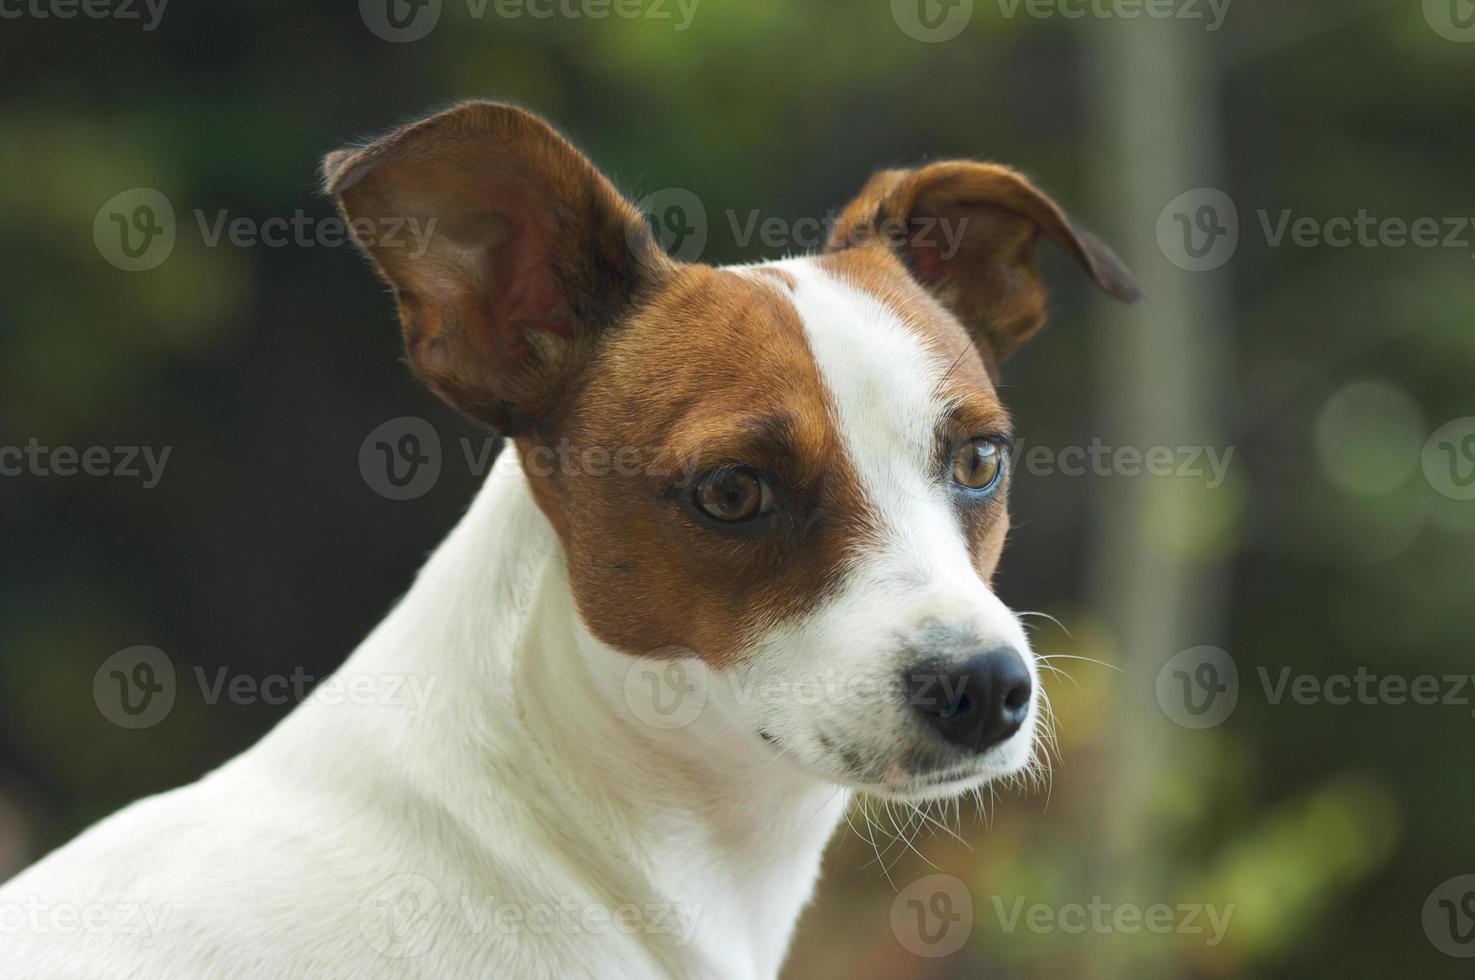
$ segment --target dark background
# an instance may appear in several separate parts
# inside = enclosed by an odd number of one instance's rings
[[[923,41],[906,3],[701,0],[686,30],[667,18],[471,16],[463,0],[446,0],[435,30],[412,42],[384,41],[352,4],[170,2],[158,21],[39,17],[28,6],[0,24],[0,446],[169,447],[163,479],[25,473],[0,477],[0,878],[132,799],[190,780],[253,743],[290,705],[205,701],[192,671],[325,676],[384,613],[464,508],[479,483],[458,442],[486,438],[416,385],[403,368],[391,302],[351,247],[207,244],[195,216],[331,218],[314,178],[322,153],[461,96],[514,98],[561,124],[634,198],[690,191],[705,212],[705,262],[750,261],[803,250],[736,241],[748,218],[824,219],[878,167],[959,155],[1020,166],[1135,267],[1149,298],[1130,310],[1108,309],[1064,259],[1047,254],[1054,324],[1009,365],[1004,393],[1029,446],[1210,446],[1235,452],[1226,479],[1019,471],[1013,490],[1014,529],[998,588],[1012,607],[1054,614],[1035,634],[1039,650],[1106,662],[1056,661],[1074,678],[1050,680],[1062,745],[1051,794],[1002,794],[987,820],[966,806],[954,822],[970,846],[923,831],[912,850],[880,836],[889,882],[870,844],[847,830],[832,849],[817,903],[800,925],[792,977],[1362,977],[1467,975],[1438,948],[1423,913],[1435,886],[1475,869],[1472,688],[1463,705],[1274,703],[1257,670],[1328,678],[1365,669],[1406,679],[1472,670],[1475,505],[1439,476],[1434,430],[1475,414],[1475,227],[1458,247],[1272,243],[1278,219],[1475,217],[1475,46],[1440,34],[1441,1],[1234,2],[1217,30],[1193,18],[1039,15],[992,0],[933,9],[967,20],[953,38]],[[1222,944],[1191,933],[1004,931],[993,901],[1210,904],[1235,908]],[[142,731],[113,725],[92,696],[94,674],[112,653],[143,643],[167,652],[180,683],[169,717]],[[387,500],[360,471],[359,448],[375,426],[402,415],[427,419],[445,447],[439,481],[414,500]],[[1158,673],[1177,652],[1204,645],[1225,648],[1238,665],[1239,703],[1227,721],[1203,730],[1177,725],[1155,695]],[[889,915],[898,889],[935,868],[967,882],[975,911],[968,944],[950,957],[919,956]],[[173,205],[177,241],[164,262],[144,272],[117,269],[92,231],[100,208],[129,188],[155,188]],[[1157,232],[1171,201],[1203,187],[1224,191],[1239,216],[1239,247],[1208,271],[1183,270]]]

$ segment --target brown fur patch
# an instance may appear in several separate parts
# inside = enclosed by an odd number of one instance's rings
[[[581,380],[561,432],[575,451],[598,447],[600,459],[623,453],[626,464],[595,475],[586,466],[540,465],[548,453],[528,438],[517,441],[538,501],[563,538],[574,593],[585,621],[598,637],[629,652],[645,654],[670,646],[684,646],[715,665],[731,664],[757,631],[814,609],[834,586],[848,556],[863,545],[874,519],[835,427],[832,408],[797,314],[780,287],[736,272],[689,265],[668,275],[627,322],[609,332]],[[759,529],[718,527],[700,517],[690,503],[692,480],[711,467],[748,465],[769,479],[779,505],[772,519]]]

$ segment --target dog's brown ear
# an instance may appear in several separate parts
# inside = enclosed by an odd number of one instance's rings
[[[504,435],[528,434],[555,423],[561,396],[587,360],[601,330],[621,317],[643,287],[669,264],[641,215],[579,151],[542,119],[511,105],[471,101],[409,125],[366,146],[328,153],[322,164],[325,191],[334,196],[355,238],[395,291],[411,369],[447,402]]]
[[[1047,296],[1035,263],[1036,240],[1042,233],[1078,262],[1098,286],[1117,299],[1131,303],[1140,296],[1130,274],[1109,248],[1087,233],[1073,227],[1060,208],[1021,175],[1003,166],[969,161],[945,161],[910,170],[890,170],[877,173],[843,211],[827,246],[832,251],[859,246],[888,247],[897,253],[917,280],[960,319],[992,370],[1044,325]]]

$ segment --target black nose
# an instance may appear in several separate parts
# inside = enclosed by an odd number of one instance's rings
[[[1032,680],[1023,658],[1013,648],[1001,648],[969,658],[960,664],[931,661],[911,667],[904,675],[909,702],[920,717],[949,743],[980,753],[1006,740],[1019,731],[1028,714],[1032,693]]]

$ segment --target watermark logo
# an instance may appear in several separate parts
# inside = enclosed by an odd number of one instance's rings
[[[1475,417],[1464,417],[1447,422],[1433,433],[1426,442],[1422,454],[1422,467],[1426,479],[1435,490],[1449,499],[1461,501],[1475,500]]]
[[[1475,958],[1475,873],[1450,878],[1432,891],[1423,906],[1422,921],[1426,936],[1439,951],[1452,958]]]
[[[902,946],[918,957],[935,958],[949,956],[963,948],[972,931],[974,917],[972,895],[963,881],[951,875],[939,873],[925,876],[912,882],[898,893],[893,900],[890,917],[893,934]]]
[[[679,187],[667,187],[655,191],[641,199],[635,206],[645,217],[651,231],[664,251],[677,260],[690,262],[698,260],[706,246],[708,237],[708,217],[701,199],[691,190]]]
[[[1297,213],[1291,208],[1256,208],[1254,213],[1261,236],[1269,248],[1336,249],[1463,249],[1475,256],[1475,215],[1425,215],[1412,217],[1377,215],[1362,207],[1354,213],[1327,217]],[[1236,252],[1241,232],[1238,209],[1226,193],[1214,188],[1197,188],[1175,197],[1159,215],[1156,230],[1159,248],[1173,264],[1187,271],[1209,271],[1225,265]]]
[[[1186,191],[1169,202],[1160,213],[1156,227],[1156,236],[1161,251],[1168,260],[1181,269],[1194,272],[1210,271],[1222,267],[1233,255],[1239,242],[1239,222],[1238,211],[1230,197],[1220,189],[1204,187]]]
[[[408,415],[379,424],[361,443],[359,452],[360,474],[373,491],[391,499],[410,499],[421,496],[435,485],[444,465],[463,466],[473,478],[483,478],[502,450],[504,441],[495,437],[457,437],[443,453],[440,436],[427,420]],[[563,438],[552,442],[531,446],[519,462],[527,476],[595,477],[648,477],[668,479],[688,488],[704,462],[698,457],[673,459],[662,453],[634,445],[578,444]],[[0,447],[0,467],[4,450]]]
[[[890,217],[842,229],[842,211],[832,209],[826,213],[794,217],[768,214],[757,208],[741,212],[730,208],[721,213],[725,220],[717,223],[717,228],[728,233],[731,242],[740,249],[761,248],[789,253],[858,246],[877,239],[892,245],[935,248],[939,259],[946,260],[958,255],[965,242],[969,221],[967,217],[954,219],[934,216]],[[712,223],[701,200],[687,188],[664,188],[645,197],[637,206],[646,219],[646,224],[665,252],[683,261],[698,261],[708,244]],[[632,232],[631,247],[638,249],[644,240],[636,241]]]
[[[1425,18],[1430,27],[1442,38],[1458,43],[1475,43],[1475,0],[1423,0],[1423,10]]]
[[[152,646],[140,645],[121,650],[107,658],[95,672],[92,686],[94,702],[102,715],[109,721],[122,728],[134,730],[152,727],[165,719],[172,709],[176,693],[175,672],[170,658],[162,651]]]
[[[440,680],[437,674],[348,672],[345,668],[324,678],[310,674],[298,665],[289,673],[274,673],[255,676],[220,667],[211,672],[197,665],[185,676],[192,679],[202,703],[211,707],[221,704],[278,706],[311,703],[328,707],[387,707],[418,715],[427,708]],[[172,711],[179,689],[189,690],[189,683],[177,684],[174,664],[164,652],[148,645],[124,649],[106,659],[93,676],[93,697],[103,717],[124,729],[142,729],[158,724]]]
[[[708,673],[691,660],[693,652],[677,646],[655,651],[650,657],[638,660],[627,670],[624,680],[624,699],[634,715],[650,727],[661,730],[676,730],[684,727],[696,719],[705,707],[708,697]]]
[[[438,23],[442,9],[442,0],[359,0],[360,15],[365,24],[377,37],[393,43],[403,43],[417,41],[428,35]]]
[[[362,216],[347,220],[335,214],[314,215],[299,207],[289,214],[260,217],[232,214],[227,208],[208,212],[198,207],[191,211],[201,244],[210,250],[224,246],[239,248],[337,248],[355,243],[377,250],[403,250],[412,261],[425,256],[433,242],[438,218],[393,215],[371,218]],[[169,257],[176,243],[177,227],[173,205],[161,192],[148,188],[135,188],[113,196],[94,217],[94,240],[101,255],[111,264],[126,271],[147,271],[158,267]]]
[[[1215,727],[1228,719],[1237,705],[1240,687],[1238,671],[1233,659],[1225,650],[1212,646],[1198,646],[1180,652],[1168,660],[1157,675],[1156,692],[1160,707],[1169,719],[1185,728],[1200,729]]]
[[[966,29],[972,18],[974,10],[974,0],[891,0],[891,10],[894,21],[903,32],[914,39],[926,43],[942,43],[956,38]]]
[[[96,213],[93,224],[93,239],[99,254],[114,267],[127,272],[149,271],[162,264],[172,252],[176,237],[175,217],[171,202],[164,194],[154,188],[138,187],[123,191],[108,199]]]
[[[419,956],[429,948],[433,940],[435,924],[440,912],[441,899],[434,885],[425,877],[414,874],[399,874],[386,879],[370,892],[360,904],[358,920],[361,934],[375,951],[389,958],[401,959]]]
[[[369,433],[360,445],[358,459],[360,472],[366,484],[375,492],[388,499],[400,501],[418,498],[434,487],[440,475],[442,458],[440,438],[434,427],[426,420],[415,416],[403,416],[382,423]]]

